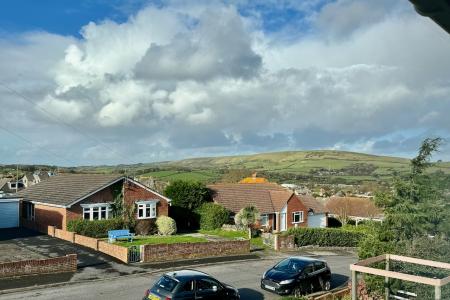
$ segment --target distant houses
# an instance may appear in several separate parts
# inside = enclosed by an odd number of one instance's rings
[[[355,221],[357,226],[359,222],[368,220],[377,221],[382,221],[384,216],[382,210],[376,206],[372,198],[364,197],[351,197],[345,196],[343,197],[333,196],[328,199],[325,205],[329,213],[330,217],[334,217],[339,220],[342,224],[346,224],[350,220]]]
[[[0,197],[4,197],[13,195],[15,193],[32,186],[43,181],[47,180],[50,176],[54,176],[53,172],[42,171],[38,171],[33,173],[28,172],[17,180],[17,179],[12,177],[8,177],[0,178]]]
[[[278,184],[269,182],[263,178],[257,178],[255,173],[252,177],[245,178],[238,183],[227,183],[208,185],[208,187],[212,192],[212,197],[214,202],[223,206],[234,214],[238,213],[241,209],[250,206],[255,206],[261,214],[260,226],[276,232],[285,231],[290,228],[295,227],[327,227],[327,213],[325,207],[312,197],[305,195],[297,195],[292,191]]]

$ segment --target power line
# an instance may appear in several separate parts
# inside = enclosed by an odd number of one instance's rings
[[[126,161],[129,157],[124,156],[114,149],[111,149],[110,145],[108,145],[95,137],[84,132],[82,130],[71,124],[66,122],[54,114],[43,108],[37,103],[28,97],[16,90],[8,86],[4,82],[0,81],[0,86],[19,97],[35,106],[41,111],[43,112],[52,119],[57,122],[67,127],[89,139],[90,139],[96,143],[111,151]]]
[[[18,138],[34,147],[38,148],[48,153],[53,156],[58,158],[72,165],[72,163],[65,158],[41,146],[35,145],[34,143],[20,135],[0,125],[0,129],[1,129],[10,134]]]

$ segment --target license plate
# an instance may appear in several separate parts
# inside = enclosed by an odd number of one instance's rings
[[[160,298],[154,295],[150,294],[148,297],[149,300],[160,300]]]
[[[265,286],[266,288],[270,290],[275,291],[275,287],[270,286],[266,285]]]

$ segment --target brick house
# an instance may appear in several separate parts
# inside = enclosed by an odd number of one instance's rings
[[[308,227],[308,216],[313,208],[316,212],[320,206],[315,199],[308,198],[307,201],[302,201],[302,195],[297,195],[293,192],[277,184],[263,181],[253,183],[221,184],[207,185],[211,191],[213,201],[223,206],[234,214],[238,213],[243,208],[251,205],[256,207],[261,215],[260,226],[267,227],[275,232],[284,231],[293,227]]]
[[[140,234],[146,234],[153,225],[157,216],[168,215],[170,200],[157,192],[134,180],[121,175],[83,174],[63,174],[61,175],[53,176],[18,193],[17,197],[22,198],[21,221],[22,226],[37,229],[47,228],[48,224],[67,231],[67,221],[77,219],[99,220],[112,218],[112,205],[116,199],[122,195],[123,206],[135,208],[135,217],[137,221],[136,232]]]

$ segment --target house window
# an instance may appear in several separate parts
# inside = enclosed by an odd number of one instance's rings
[[[138,201],[140,202],[136,202],[138,211],[138,219],[145,219],[156,218],[157,212],[156,207],[157,201]]]
[[[109,219],[110,214],[112,217],[111,209],[109,204],[89,204],[87,205],[82,205],[83,209],[83,219],[88,220],[98,220]]]
[[[266,213],[265,215],[261,215],[260,225],[263,226],[268,226],[269,224],[269,217]]]
[[[296,211],[298,212],[293,212],[293,223],[300,223],[304,222],[303,217],[303,211]]]
[[[31,220],[30,221],[35,219],[35,208],[33,203],[27,202],[25,202],[23,203],[24,207],[23,212],[24,212],[24,216],[27,220]]]

